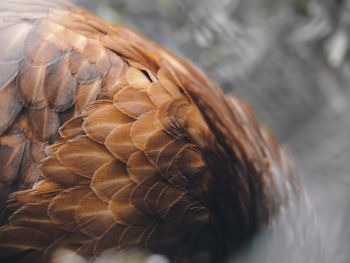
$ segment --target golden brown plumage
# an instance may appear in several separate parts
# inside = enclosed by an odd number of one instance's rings
[[[288,190],[294,176],[287,157],[268,132],[260,127],[248,105],[235,97],[225,96],[222,91],[198,70],[126,28],[108,24],[86,11],[61,1],[48,2],[43,0],[3,0],[0,5],[0,164],[1,214],[3,225],[0,229],[0,259],[25,262],[48,262],[56,248],[66,247],[87,258],[97,257],[106,249],[122,250],[133,247],[138,247],[166,255],[175,262],[221,260],[271,218],[288,196]]]

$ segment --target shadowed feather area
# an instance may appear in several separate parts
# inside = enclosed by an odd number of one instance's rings
[[[278,146],[269,132],[258,124],[250,107],[238,98],[226,95],[199,70],[128,29],[107,23],[86,11],[63,1],[25,0],[3,0],[0,5],[0,205],[2,226],[0,230],[0,259],[15,262],[51,262],[57,249],[67,249],[86,259],[98,258],[105,250],[120,251],[137,248],[165,255],[173,262],[217,262],[224,259],[236,248],[272,219],[282,205],[287,204],[290,193],[298,190],[292,165],[285,151]]]

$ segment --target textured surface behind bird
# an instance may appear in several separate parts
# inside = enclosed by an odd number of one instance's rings
[[[348,163],[350,155],[349,133],[350,129],[349,99],[350,95],[349,86],[350,70],[347,56],[349,32],[349,1],[296,0],[292,1],[265,0],[261,1],[247,0],[190,1],[150,0],[141,1],[133,0],[106,0],[96,1],[76,0],[79,4],[83,5],[112,21],[129,25],[178,54],[187,57],[202,68],[227,91],[231,91],[245,98],[252,103],[261,120],[273,129],[283,143],[287,143],[292,150],[297,161],[299,170],[310,200],[308,207],[301,211],[303,215],[296,225],[293,212],[287,213],[274,229],[259,237],[245,255],[241,255],[237,262],[243,258],[248,262],[322,262],[346,263],[349,258],[350,233],[346,223],[350,220],[349,197],[350,182],[349,177],[350,169]]]

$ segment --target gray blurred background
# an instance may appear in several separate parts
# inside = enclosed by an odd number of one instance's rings
[[[273,130],[281,143],[288,145],[294,155],[302,181],[305,187],[308,202],[298,211],[286,212],[277,223],[252,242],[242,254],[232,260],[232,262],[287,263],[317,262],[336,263],[350,263],[350,105],[350,61],[349,57],[350,17],[350,1],[342,0],[173,0],[75,0],[78,4],[87,8],[113,22],[126,24],[180,56],[186,57],[212,77],[226,92],[232,92],[250,102],[256,111],[259,119]]]

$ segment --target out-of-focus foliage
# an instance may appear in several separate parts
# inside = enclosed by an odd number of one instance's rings
[[[307,199],[303,206],[284,212],[278,222],[254,241],[234,262],[292,263],[320,262],[344,263],[349,262],[350,229],[347,225],[350,220],[350,172],[349,164],[350,154],[350,62],[349,58],[350,16],[350,0],[205,0],[197,1],[191,0],[75,0],[81,5],[114,22],[128,25],[181,56],[185,57],[201,68],[228,92],[233,92],[249,101],[257,112],[259,118],[271,128],[281,141],[287,143],[294,153],[302,180],[305,186]]]

